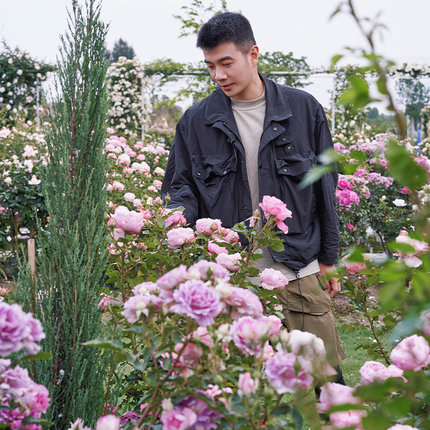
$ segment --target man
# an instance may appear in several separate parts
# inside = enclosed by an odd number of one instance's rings
[[[170,195],[169,207],[184,206],[187,223],[194,224],[196,219],[205,217],[221,219],[224,226],[229,227],[250,217],[258,207],[264,195],[274,196],[284,201],[292,212],[292,218],[287,223],[289,230],[288,235],[280,235],[285,245],[285,251],[265,250],[264,258],[256,261],[259,268],[271,267],[281,271],[291,282],[277,296],[284,308],[284,323],[289,330],[297,329],[313,333],[324,340],[330,362],[336,367],[345,356],[334,324],[330,298],[340,291],[338,279],[332,278],[323,286],[318,278],[333,270],[338,254],[338,220],[335,208],[335,190],[338,174],[326,175],[318,182],[303,189],[298,185],[306,173],[317,161],[318,155],[333,145],[323,109],[317,101],[306,92],[279,85],[259,74],[257,68],[259,51],[249,21],[240,14],[227,12],[215,16],[202,26],[198,34],[197,47],[201,48],[211,77],[219,88],[206,98],[189,108],[178,123],[162,189],[162,196]],[[339,370],[339,382],[344,381]]]

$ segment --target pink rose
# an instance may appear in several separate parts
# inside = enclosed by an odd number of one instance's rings
[[[96,429],[97,430],[119,430],[120,426],[120,419],[117,417],[113,415],[105,415],[107,416],[100,417],[97,422]]]
[[[403,370],[411,370],[418,371],[427,367],[430,363],[430,348],[428,342],[423,336],[413,335],[404,339],[391,351],[390,358],[396,366]]]
[[[286,204],[277,198],[272,196],[263,196],[263,200],[259,205],[263,211],[266,217],[273,216],[275,220],[277,227],[285,233],[288,233],[288,228],[283,221],[287,218],[291,218],[292,214],[290,210],[287,209]]]
[[[350,411],[346,411],[336,412],[330,414],[330,420],[334,428],[353,427],[357,429],[362,429],[361,422],[362,417],[366,415],[366,411],[362,410],[354,410]]]
[[[178,289],[174,291],[173,296],[176,303],[171,308],[172,311],[192,318],[201,326],[207,326],[214,323],[214,318],[222,311],[222,305],[218,295],[213,288],[207,287],[204,282],[197,280],[192,280],[181,284]]]
[[[183,215],[182,211],[174,211],[169,217],[165,219],[165,228],[167,228],[171,226],[175,227],[180,226],[182,226],[186,224],[186,220],[184,216]]]
[[[339,180],[338,183],[338,187],[342,189],[349,189],[349,185],[348,181],[344,180]]]
[[[196,368],[198,365],[200,357],[202,357],[203,353],[203,349],[200,347],[192,343],[187,343],[185,347],[183,343],[177,343],[174,348],[175,352],[179,354],[183,347],[184,348],[180,357],[180,362],[185,366],[192,369]]]
[[[364,263],[358,262],[353,262],[345,261],[344,264],[346,271],[350,274],[356,274],[361,271],[361,270],[366,269],[366,265]]]
[[[279,330],[282,324],[281,320],[273,315],[269,317],[262,316],[258,319],[246,316],[234,321],[230,329],[230,335],[237,348],[239,349],[247,355],[255,355],[261,352],[263,342],[279,333]]]
[[[231,313],[231,318],[235,319],[241,316],[259,317],[263,315],[263,307],[261,302],[258,296],[246,288],[242,288],[230,286],[231,294],[227,297],[223,298],[224,303],[234,308]]]
[[[194,231],[190,228],[175,228],[167,232],[167,239],[169,248],[175,249],[187,244],[193,243],[195,240]]]
[[[187,269],[183,264],[175,268],[166,273],[157,280],[156,284],[159,289],[166,290],[171,290],[175,288],[175,287],[189,279],[189,275]]]
[[[238,233],[230,229],[222,227],[220,227],[218,231],[214,233],[214,238],[217,240],[228,243],[233,244],[237,243],[239,239]]]
[[[284,288],[288,284],[288,280],[280,271],[270,268],[266,268],[260,275],[260,283],[263,288],[269,290],[280,290]]]
[[[228,250],[224,247],[220,246],[216,244],[211,241],[209,241],[208,244],[208,251],[211,253],[218,255],[224,254],[228,254]]]
[[[346,404],[359,404],[361,400],[353,395],[355,388],[343,385],[337,383],[333,383],[329,382],[321,387],[320,401],[321,402],[317,404],[318,412],[323,413],[327,412],[331,407]]]
[[[420,319],[422,320],[423,324],[423,334],[429,337],[430,337],[430,309],[428,309],[421,312]]]
[[[386,370],[387,372],[387,377],[390,378],[398,377],[402,378],[406,383],[407,381],[407,380],[403,375],[403,370],[394,365],[389,365]]]
[[[293,393],[298,389],[307,389],[311,387],[314,380],[311,374],[312,368],[311,363],[300,356],[298,358],[295,354],[286,352],[282,350],[277,352],[270,358],[266,362],[265,372],[269,382],[278,394]]]
[[[213,342],[211,334],[208,331],[206,327],[200,327],[194,331],[193,336],[194,339],[199,341],[211,348],[213,347]]]
[[[240,270],[240,262],[242,258],[240,254],[241,253],[229,254],[221,253],[223,254],[219,254],[216,258],[216,262],[228,270],[234,272],[236,272]]]
[[[206,260],[201,260],[189,267],[189,273],[194,277],[199,277],[200,279],[205,281],[219,279],[229,281],[230,275],[228,271],[218,263],[210,262]]]
[[[27,390],[22,398],[22,402],[26,405],[27,408],[33,412],[38,412],[45,413],[49,406],[50,401],[48,389],[45,386],[34,383],[33,382]]]
[[[346,223],[348,224],[346,226],[349,231],[353,231],[356,227],[350,223]]]
[[[303,355],[307,360],[311,361],[315,361],[323,362],[326,358],[326,352],[323,341],[312,333],[300,331],[301,330],[292,330],[289,334],[287,344],[295,355]]]
[[[246,396],[247,396],[253,393],[257,390],[258,386],[259,383],[258,378],[252,379],[252,377],[250,373],[246,372],[239,375],[238,386],[239,390]]]
[[[196,423],[197,419],[197,414],[191,409],[186,407],[179,411],[174,409],[168,411],[164,411],[161,416],[160,419],[163,424],[163,430],[185,430],[190,428]]]
[[[124,230],[131,233],[140,233],[143,227],[144,223],[144,219],[143,214],[134,211],[130,211],[124,206],[119,206],[115,211],[113,218],[115,222],[115,226]]]
[[[380,382],[386,380],[388,377],[387,369],[384,364],[374,361],[366,361],[360,369],[361,379],[361,384],[364,385],[372,383],[378,381]]]
[[[127,319],[128,322],[132,324],[138,321],[142,314],[148,316],[149,312],[147,307],[150,300],[148,296],[140,295],[133,296],[124,303],[124,311],[121,312],[123,316]]]
[[[399,191],[403,194],[411,194],[412,191],[407,187],[404,187]]]
[[[203,233],[207,236],[211,236],[221,228],[221,222],[219,219],[203,218],[202,219],[198,219],[196,222],[196,230],[197,234]]]
[[[124,200],[128,202],[132,202],[134,201],[136,197],[134,193],[130,192],[124,194]]]

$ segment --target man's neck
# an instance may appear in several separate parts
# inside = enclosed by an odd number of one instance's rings
[[[256,72],[255,78],[250,86],[247,91],[245,97],[238,98],[232,97],[233,100],[254,100],[262,96],[263,93],[265,88],[263,82],[260,78],[258,74]]]

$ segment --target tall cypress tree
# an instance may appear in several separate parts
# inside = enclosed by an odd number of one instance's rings
[[[54,105],[51,128],[46,137],[49,156],[49,162],[42,178],[43,190],[49,215],[49,224],[41,239],[36,275],[34,282],[23,271],[21,281],[22,290],[32,291],[26,297],[34,313],[42,322],[46,336],[42,346],[43,350],[52,352],[53,360],[35,362],[32,369],[35,380],[47,386],[50,392],[51,402],[47,418],[53,421],[56,429],[64,429],[78,417],[82,417],[87,425],[94,425],[97,416],[101,416],[103,397],[103,367],[98,349],[86,347],[81,343],[98,337],[101,329],[99,312],[97,306],[106,266],[107,231],[104,220],[106,197],[104,186],[105,180],[105,159],[102,152],[105,135],[105,118],[107,107],[105,80],[107,65],[105,54],[106,27],[100,20],[100,5],[93,0],[87,0],[85,10],[79,6],[76,0],[72,0],[72,10],[69,14],[68,32],[63,36],[58,65],[58,99]]]

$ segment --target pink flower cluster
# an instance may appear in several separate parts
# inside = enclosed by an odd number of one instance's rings
[[[230,229],[223,227],[220,219],[203,218],[196,220],[196,234],[202,234],[210,238],[208,245],[208,250],[210,253],[218,255],[224,254],[227,255],[216,260],[230,271],[239,271],[239,264],[240,256],[236,255],[232,256],[228,256],[228,251],[226,247],[219,245],[219,243],[233,244],[238,243],[239,237],[237,233]]]
[[[23,312],[19,305],[15,304],[10,305],[4,302],[0,302],[0,356],[6,356],[23,348],[25,349],[27,353],[33,355],[39,353],[40,347],[36,344],[45,337],[40,321],[34,318],[31,313],[27,313]]]
[[[113,218],[116,228],[122,230],[116,233],[120,236],[125,232],[133,233],[136,234],[140,233],[143,228],[146,217],[145,213],[141,212],[130,211],[126,206],[120,206],[116,208]]]
[[[268,317],[264,316],[257,318],[255,318],[248,316],[244,316],[233,322],[230,329],[230,335],[236,347],[246,355],[259,355],[263,349],[264,345],[269,339],[278,334],[283,322],[277,317],[272,315]]]
[[[395,365],[391,365],[387,367],[383,364],[379,362],[373,361],[366,361],[360,369],[361,380],[359,384],[364,385],[370,384],[374,382],[382,382],[389,378],[395,377],[399,377],[403,378],[403,370]]]
[[[218,428],[216,421],[220,419],[222,415],[214,410],[210,409],[207,403],[199,398],[190,396],[173,406],[164,410],[161,416],[161,420],[164,430],[183,430],[187,429],[194,430],[209,430]],[[225,402],[227,401],[219,395],[224,394],[231,394],[231,389],[225,388],[222,390],[216,386],[209,386],[206,391],[198,390],[199,393],[207,397],[209,402],[216,406],[217,402]]]
[[[187,268],[183,265],[171,270],[159,278],[156,283],[146,282],[133,288],[134,296],[125,302],[122,314],[131,323],[137,322],[142,315],[148,317],[151,311],[158,312],[163,306],[167,311],[177,313],[193,319],[201,326],[205,327],[213,324],[215,319],[221,312],[229,314],[233,320],[244,316],[261,317],[263,313],[263,307],[257,295],[247,289],[235,287],[228,283],[231,274],[221,265],[213,262],[202,260]]]
[[[290,210],[288,210],[285,203],[275,197],[266,195],[265,197],[264,195],[262,201],[259,205],[265,214],[266,218],[273,217],[275,221],[278,228],[286,234],[288,233],[288,226],[283,221],[287,218],[291,218],[292,214]]]
[[[31,417],[40,418],[42,414],[48,409],[50,400],[47,388],[42,385],[36,384],[29,376],[27,370],[17,366],[11,369],[9,360],[0,359],[0,397],[2,400],[0,407],[0,423],[8,425],[13,429],[41,430],[41,426],[33,424],[23,425],[22,421],[27,417]]]

